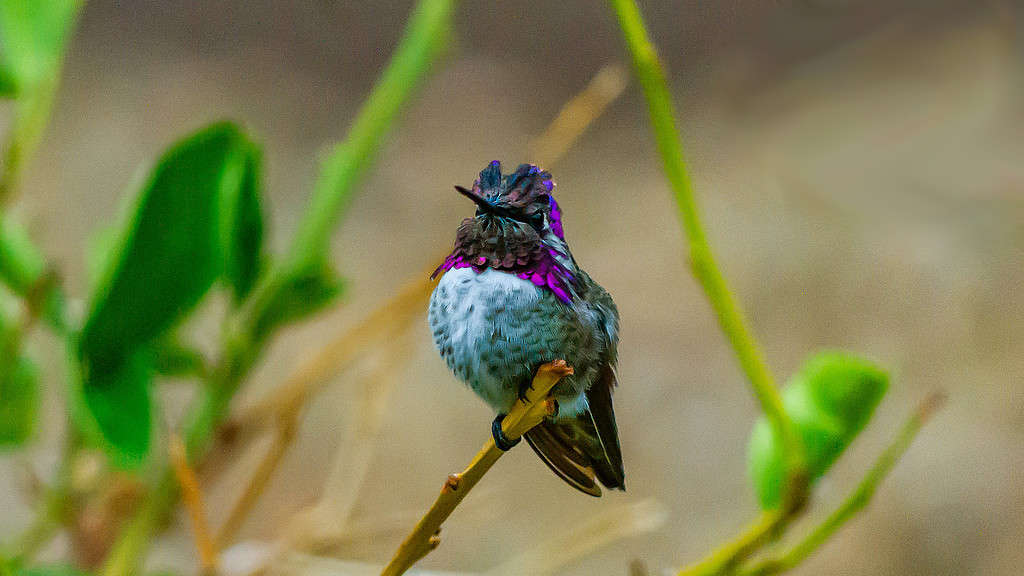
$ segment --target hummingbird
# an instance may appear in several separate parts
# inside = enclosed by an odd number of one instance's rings
[[[612,402],[613,389],[617,386],[616,368],[619,327],[618,311],[610,295],[578,265],[565,238],[561,211],[552,194],[555,185],[550,173],[532,164],[520,164],[514,172],[503,176],[500,161],[493,160],[480,172],[471,189],[455,185],[456,190],[476,204],[475,217],[463,219],[457,231],[453,250],[430,278],[441,277],[430,298],[428,320],[436,346],[450,370],[498,413],[490,428],[497,446],[504,451],[515,445],[501,431],[501,421],[530,386],[535,372],[544,363],[563,358],[575,371],[560,381],[550,392],[557,404],[557,412],[525,434],[527,442],[546,465],[572,487],[595,497],[603,493],[597,482],[609,489],[625,490],[621,450]]]

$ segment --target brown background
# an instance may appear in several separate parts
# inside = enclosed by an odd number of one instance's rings
[[[777,374],[783,380],[812,349],[838,346],[859,350],[892,368],[894,384],[872,424],[817,491],[816,519],[846,493],[917,401],[933,388],[948,391],[950,402],[885,482],[872,506],[795,574],[875,575],[1018,574],[1024,559],[1024,314],[1020,294],[1024,276],[1024,39],[1024,11],[1017,2],[806,0],[790,2],[643,2],[642,7],[668,66],[695,182],[714,245]],[[628,560],[642,557],[655,572],[695,559],[738,529],[756,510],[745,476],[745,442],[757,409],[702,294],[685,267],[680,227],[651,142],[641,96],[632,86],[553,170],[575,257],[615,296],[623,319],[618,410],[630,492],[598,500],[575,495],[526,450],[512,451],[487,478],[478,502],[448,523],[444,545],[423,564],[437,569],[481,571],[616,503],[656,497],[669,518],[655,533],[621,540],[564,570],[565,575],[624,575]],[[86,294],[83,248],[92,230],[111,219],[135,174],[171,140],[209,120],[226,116],[243,120],[266,144],[268,198],[274,245],[283,246],[303,209],[323,147],[341,137],[400,33],[410,2],[96,2],[87,6],[69,55],[51,129],[25,181],[22,209],[47,252],[63,267],[72,294]],[[406,114],[364,183],[334,242],[334,262],[353,282],[344,307],[279,339],[242,401],[276,385],[307,353],[420,271],[451,242],[457,222],[472,210],[450,185],[467,184],[488,160],[523,161],[527,144],[603,64],[623,58],[622,44],[605,5],[597,1],[466,3],[458,9],[455,49]],[[464,464],[487,435],[490,412],[450,376],[432,349],[424,320],[405,351],[413,360],[398,380],[355,515],[365,520],[426,506],[444,476]],[[349,378],[316,398],[294,446],[241,536],[265,540],[280,534],[285,518],[317,498],[343,431]],[[18,491],[16,458],[0,459],[0,505],[5,511],[0,536],[9,534],[30,514]],[[153,566],[195,566],[186,522],[180,517],[152,560]],[[382,563],[402,536],[393,530],[334,550],[343,558]],[[251,458],[209,487],[211,516],[222,519]],[[31,454],[39,467],[52,465],[60,418],[53,402],[49,428]],[[164,394],[173,406],[189,397],[187,386],[170,386]],[[217,326],[199,322],[196,337],[213,343]],[[54,343],[41,338],[34,346],[59,359]],[[47,381],[59,384],[56,360]]]

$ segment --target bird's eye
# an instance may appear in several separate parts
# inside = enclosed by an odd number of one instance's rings
[[[544,214],[541,212],[537,212],[529,218],[528,223],[538,232],[542,232],[544,225]]]

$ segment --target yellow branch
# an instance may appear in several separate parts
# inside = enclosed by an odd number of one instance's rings
[[[438,546],[441,526],[476,484],[501,456],[503,452],[495,446],[493,439],[489,439],[463,473],[450,475],[435,502],[402,544],[389,564],[382,572],[382,576],[401,576],[418,561]],[[523,402],[518,402],[502,422],[502,430],[509,439],[514,441],[538,424],[555,410],[553,400],[548,398],[548,391],[564,377],[574,373],[564,360],[557,360],[540,367],[537,372]]]

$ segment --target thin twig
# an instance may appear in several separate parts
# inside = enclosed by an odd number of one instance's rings
[[[582,90],[565,103],[543,133],[532,141],[528,147],[532,159],[538,164],[549,167],[559,161],[580,136],[624,91],[628,84],[629,78],[628,71],[622,64],[614,63],[603,66]]]
[[[429,276],[434,267],[433,262],[429,269],[419,274],[394,296],[384,302],[357,324],[320,349],[280,386],[251,406],[244,408],[223,427],[226,437],[237,443],[239,433],[250,433],[270,422],[275,423],[275,437],[272,445],[261,461],[242,495],[230,512],[217,540],[220,548],[227,546],[255,504],[292,441],[303,408],[321,387],[352,365],[369,349],[379,347],[378,343],[391,342],[422,313],[433,287]],[[566,103],[542,135],[530,143],[531,155],[550,165],[557,162],[593,121],[600,116],[610,103],[620,96],[628,82],[628,77],[620,64],[611,64],[603,67],[580,93]],[[317,504],[296,515],[296,525],[289,531],[302,535],[291,539],[300,548],[307,548],[311,540],[323,539],[311,537],[307,528],[321,515],[329,495],[325,494]],[[365,469],[370,453],[364,451],[356,464],[346,463],[346,471],[356,474],[355,482],[345,483],[352,494],[346,501],[355,502],[360,471]],[[333,506],[332,524],[338,537],[345,533],[348,504],[344,501],[341,506]],[[443,260],[445,254],[440,254],[431,262]]]
[[[269,482],[274,472],[286,453],[293,441],[297,430],[297,420],[293,418],[279,418],[275,427],[273,441],[267,452],[263,457],[249,481],[243,493],[236,502],[218,533],[215,542],[218,550],[222,550],[231,543]]]
[[[195,473],[188,462],[184,444],[178,435],[172,435],[169,441],[170,460],[181,491],[183,501],[188,511],[192,523],[194,544],[198,552],[203,573],[211,573],[216,571],[218,562],[216,545],[212,539],[206,518],[202,495]]]
[[[317,351],[310,359],[305,362],[282,384],[250,407],[244,409],[226,425],[232,429],[243,430],[282,418],[296,417],[308,400],[319,388],[350,366],[365,351],[377,343],[391,338],[399,331],[419,317],[428,301],[434,285],[429,278],[430,271],[418,275],[404,286],[397,294],[383,303],[352,328],[340,334]]]
[[[407,366],[412,357],[409,353],[412,329],[408,326],[402,333],[377,350],[370,359],[367,372],[360,377],[353,397],[347,404],[345,420],[347,424],[321,495],[315,504],[297,513],[287,527],[287,537],[296,549],[313,549],[328,545],[346,533],[352,513],[359,501],[359,495],[365,479],[368,475],[381,430],[387,417],[391,394],[399,375]]]
[[[450,475],[435,502],[402,544],[389,564],[382,572],[382,576],[400,576],[438,545],[441,526],[482,477],[504,453],[495,444],[493,439],[489,438],[482,449],[462,473]],[[523,402],[518,402],[502,422],[502,429],[509,440],[516,440],[555,411],[553,401],[548,398],[548,393],[555,384],[565,376],[572,374],[572,369],[562,359],[540,366]]]
[[[908,419],[892,442],[883,452],[855,489],[830,516],[814,529],[800,542],[788,550],[775,557],[764,560],[742,572],[742,576],[765,576],[782,573],[798,565],[823,544],[841,527],[869,504],[879,485],[906,451],[922,427],[944,402],[944,396],[937,392],[927,397]]]
[[[689,247],[692,270],[705,292],[717,316],[720,326],[728,338],[763,410],[781,437],[791,474],[802,474],[803,462],[802,451],[797,434],[784,408],[772,374],[737,302],[728,287],[707,239],[695,198],[675,120],[675,111],[656,49],[649,39],[641,14],[633,0],[610,0],[632,57],[635,71],[646,98],[653,131],[662,160],[662,165],[673,191]]]
[[[737,535],[717,548],[699,561],[681,570],[677,576],[709,576],[721,574],[725,574],[755,552],[770,539],[772,535],[777,533],[783,523],[787,521],[789,515],[781,509],[777,509],[763,512]]]
[[[3,150],[3,162],[0,168],[0,206],[7,205],[16,197],[20,181],[24,168],[31,160],[50,121],[52,108],[59,86],[65,58],[65,51],[61,50],[52,70],[45,76],[20,87],[14,107],[14,113]],[[69,38],[73,33],[78,15],[84,2],[71,6],[70,20],[64,33]],[[46,30],[48,34],[59,30]]]
[[[383,142],[383,138],[414,91],[426,79],[426,73],[444,50],[451,33],[455,0],[420,0],[413,13],[393,57],[381,74],[370,96],[363,104],[344,141],[336,145],[324,163],[314,187],[313,194],[287,255],[290,265],[301,270],[310,265],[316,266],[328,252],[328,245],[336,222],[350,201],[354,185],[373,162]]]
[[[780,531],[788,521],[802,510],[808,493],[808,486],[803,449],[795,428],[786,412],[772,374],[735,298],[729,289],[709,243],[701,220],[675,120],[675,111],[656,49],[650,40],[639,10],[633,0],[610,0],[633,60],[635,72],[646,97],[652,128],[666,175],[672,188],[689,247],[691,268],[702,287],[732,347],[762,409],[780,438],[787,465],[786,489],[784,501],[779,510],[767,512],[737,537],[682,574],[708,574],[723,566],[735,565]]]
[[[287,256],[260,280],[237,317],[229,319],[222,348],[222,363],[216,367],[194,409],[189,412],[183,435],[187,458],[193,462],[205,454],[214,433],[225,417],[232,398],[257,360],[270,335],[257,333],[258,324],[291,278],[321,264],[328,255],[329,238],[360,176],[372,162],[387,132],[403,106],[408,102],[443,50],[450,30],[454,0],[419,0],[391,59],[355,119],[345,141],[335,147],[323,167],[314,187],[313,194]],[[152,535],[177,502],[177,491],[172,471],[163,470],[147,500],[120,534],[100,573],[104,576],[126,576],[136,572],[141,557],[149,545]]]
[[[516,555],[484,573],[485,576],[548,576],[559,573],[560,569],[578,559],[615,541],[652,532],[663,526],[668,514],[663,506],[654,500],[649,499],[609,508],[546,539],[541,544]]]
[[[275,422],[275,437],[272,445],[263,458],[242,496],[230,513],[216,540],[221,549],[229,543],[255,504],[292,441],[302,409],[318,389],[347,368],[376,343],[392,340],[396,333],[407,328],[422,311],[433,288],[428,272],[434,270],[432,263],[429,270],[419,274],[394,296],[383,303],[355,326],[321,348],[278,388],[231,419],[224,427],[228,437],[237,438],[239,431],[250,431],[269,422]],[[595,119],[600,116],[610,103],[620,96],[628,82],[628,76],[620,64],[611,64],[603,67],[580,93],[567,102],[542,135],[529,144],[534,154],[548,165],[555,163]],[[443,253],[433,261],[443,260]]]
[[[273,441],[218,534],[217,542],[220,549],[228,546],[262,494],[274,472],[294,440],[299,424],[302,410],[316,390],[347,368],[369,349],[380,347],[394,348],[384,343],[398,341],[398,337],[418,317],[429,296],[430,282],[418,280],[411,283],[385,305],[380,307],[357,325],[320,349],[315,356],[305,363],[281,386],[227,425],[233,428],[251,430],[258,424],[270,421],[275,423]]]
[[[644,561],[640,559],[635,559],[630,562],[629,567],[629,576],[649,576],[649,571]]]

